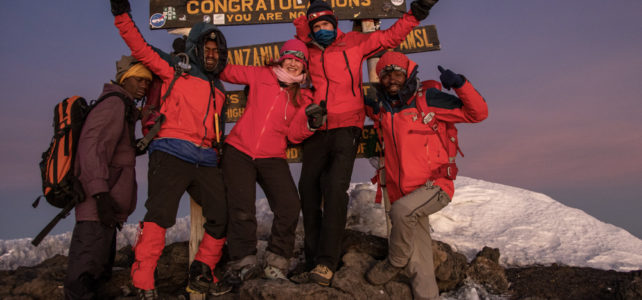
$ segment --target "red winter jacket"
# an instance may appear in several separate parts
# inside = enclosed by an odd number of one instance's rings
[[[337,29],[337,39],[324,50],[317,43],[308,43],[310,56],[309,61],[310,78],[315,88],[314,101],[317,104],[326,99],[328,112],[326,129],[354,126],[362,128],[365,118],[362,88],[362,64],[364,60],[382,50],[394,48],[400,45],[409,32],[420,23],[412,14],[408,12],[388,29],[369,33],[352,32],[344,33]],[[306,17],[302,16],[293,22],[297,28],[297,38],[305,42],[311,41],[308,35],[310,31]]]
[[[233,146],[254,159],[259,158],[270,158],[275,157],[286,158],[286,139],[295,144],[301,142],[314,133],[307,128],[307,117],[304,112],[307,105],[312,103],[311,92],[307,89],[300,89],[299,107],[295,107],[289,100],[288,91],[280,86],[274,73],[270,67],[261,67],[232,65],[228,64],[221,74],[221,79],[231,83],[249,85],[249,93],[244,113],[232,129],[225,142]]]
[[[195,63],[203,60],[193,54],[194,45],[189,46],[193,35],[198,36],[214,30],[222,36],[215,26],[209,24],[198,28],[201,32],[191,32],[187,44],[187,53],[190,57],[191,70],[188,75],[181,76],[177,79],[169,95],[161,107],[161,113],[165,115],[166,119],[155,138],[174,138],[188,141],[200,147],[208,148],[212,147],[212,142],[216,140],[214,121],[215,112],[220,116],[225,100],[222,84],[215,78],[210,79],[200,63]],[[124,40],[131,50],[132,55],[163,81],[160,95],[165,95],[170,84],[174,77],[175,69],[170,63],[170,57],[147,44],[127,12],[115,17],[115,24]],[[219,56],[219,65],[226,60]],[[217,76],[215,72],[210,76]]]
[[[452,198],[454,191],[453,181],[446,175],[450,156],[453,160],[458,148],[457,133],[454,123],[473,123],[480,122],[488,116],[488,109],[485,101],[468,80],[462,87],[454,89],[459,98],[440,91],[440,86],[431,84],[432,81],[426,81],[416,94],[409,98],[401,108],[394,109],[386,104],[380,105],[379,109],[367,107],[368,116],[375,120],[375,124],[379,126],[383,136],[385,152],[386,187],[391,203],[416,189],[430,180],[437,185]],[[417,101],[427,101],[427,113],[417,108]],[[425,124],[422,112],[426,115],[434,113],[431,122]],[[450,172],[456,172],[456,168],[452,168]],[[446,147],[451,147],[451,151],[447,151]]]

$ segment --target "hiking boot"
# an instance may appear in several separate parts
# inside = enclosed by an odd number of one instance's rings
[[[329,286],[333,276],[333,271],[332,271],[326,266],[321,264],[317,264],[313,270],[309,272],[309,282],[313,282],[318,284],[322,286]]]
[[[258,278],[260,277],[263,271],[259,265],[257,264],[249,264],[244,266],[239,270],[238,274],[241,281],[246,281]]]
[[[271,265],[267,265],[264,269],[264,274],[265,278],[272,280],[276,280],[279,279],[284,280],[288,280],[287,276],[285,275],[285,271],[277,267]]]
[[[202,262],[195,259],[190,266],[189,270],[189,274],[188,285],[185,289],[190,293],[204,294],[209,290],[213,280],[212,272],[209,266]]]
[[[401,267],[396,267],[390,264],[389,260],[387,258],[382,261],[380,261],[373,266],[366,274],[366,278],[371,284],[376,285],[380,285],[384,284],[389,281],[399,273],[403,268]]]
[[[156,300],[160,299],[156,289],[149,290],[145,290],[136,288],[137,299],[140,300]]]
[[[230,268],[225,272],[221,285],[226,287],[229,286],[236,291],[241,285],[245,281],[257,278],[260,276],[263,271],[259,265],[255,264],[249,264],[244,266],[237,270]]]
[[[224,280],[221,280],[217,282],[211,285],[210,284],[210,288],[208,292],[209,295],[218,296],[225,294],[231,291],[234,287],[233,285],[228,282]]]

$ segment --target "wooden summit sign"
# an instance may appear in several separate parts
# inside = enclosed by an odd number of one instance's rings
[[[151,29],[169,29],[191,27],[195,24],[204,21],[218,26],[260,24],[288,23],[305,13],[309,4],[307,0],[176,0],[150,0],[150,17],[149,21]],[[333,8],[338,18],[342,20],[400,18],[406,10],[406,0],[327,0]]]
[[[279,50],[285,41],[278,42],[270,43],[228,48],[228,63],[237,65],[252,66],[262,66],[267,59],[277,59],[279,56]],[[407,36],[402,44],[393,50],[406,54],[433,51],[441,49],[435,25],[428,25],[414,28]]]

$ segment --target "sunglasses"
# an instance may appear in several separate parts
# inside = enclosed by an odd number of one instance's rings
[[[407,73],[406,70],[399,66],[395,65],[388,65],[383,68],[381,73],[387,73],[395,71],[399,71],[405,74]]]
[[[287,50],[281,53],[282,58],[283,56],[288,55],[292,55],[300,59],[305,61],[306,59],[304,53],[300,51],[291,50]]]

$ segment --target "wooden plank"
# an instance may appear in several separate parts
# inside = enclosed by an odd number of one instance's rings
[[[204,233],[204,229],[203,225],[206,220],[202,214],[202,207],[198,204],[190,197],[190,228],[189,251],[189,259],[190,265],[193,260],[196,254]],[[206,300],[206,294],[198,294],[190,293],[190,300]]]
[[[150,29],[167,29],[191,27],[196,23],[204,21],[218,26],[239,25],[285,23],[291,22],[299,16],[305,14],[308,6],[308,0],[176,0],[150,0]],[[406,10],[406,0],[328,0],[340,20],[400,18]]]
[[[285,41],[268,43],[228,48],[228,63],[237,65],[254,66],[263,66],[269,59],[279,59],[279,50]],[[417,26],[410,32],[402,44],[393,50],[406,54],[440,50],[440,44],[435,25]]]

